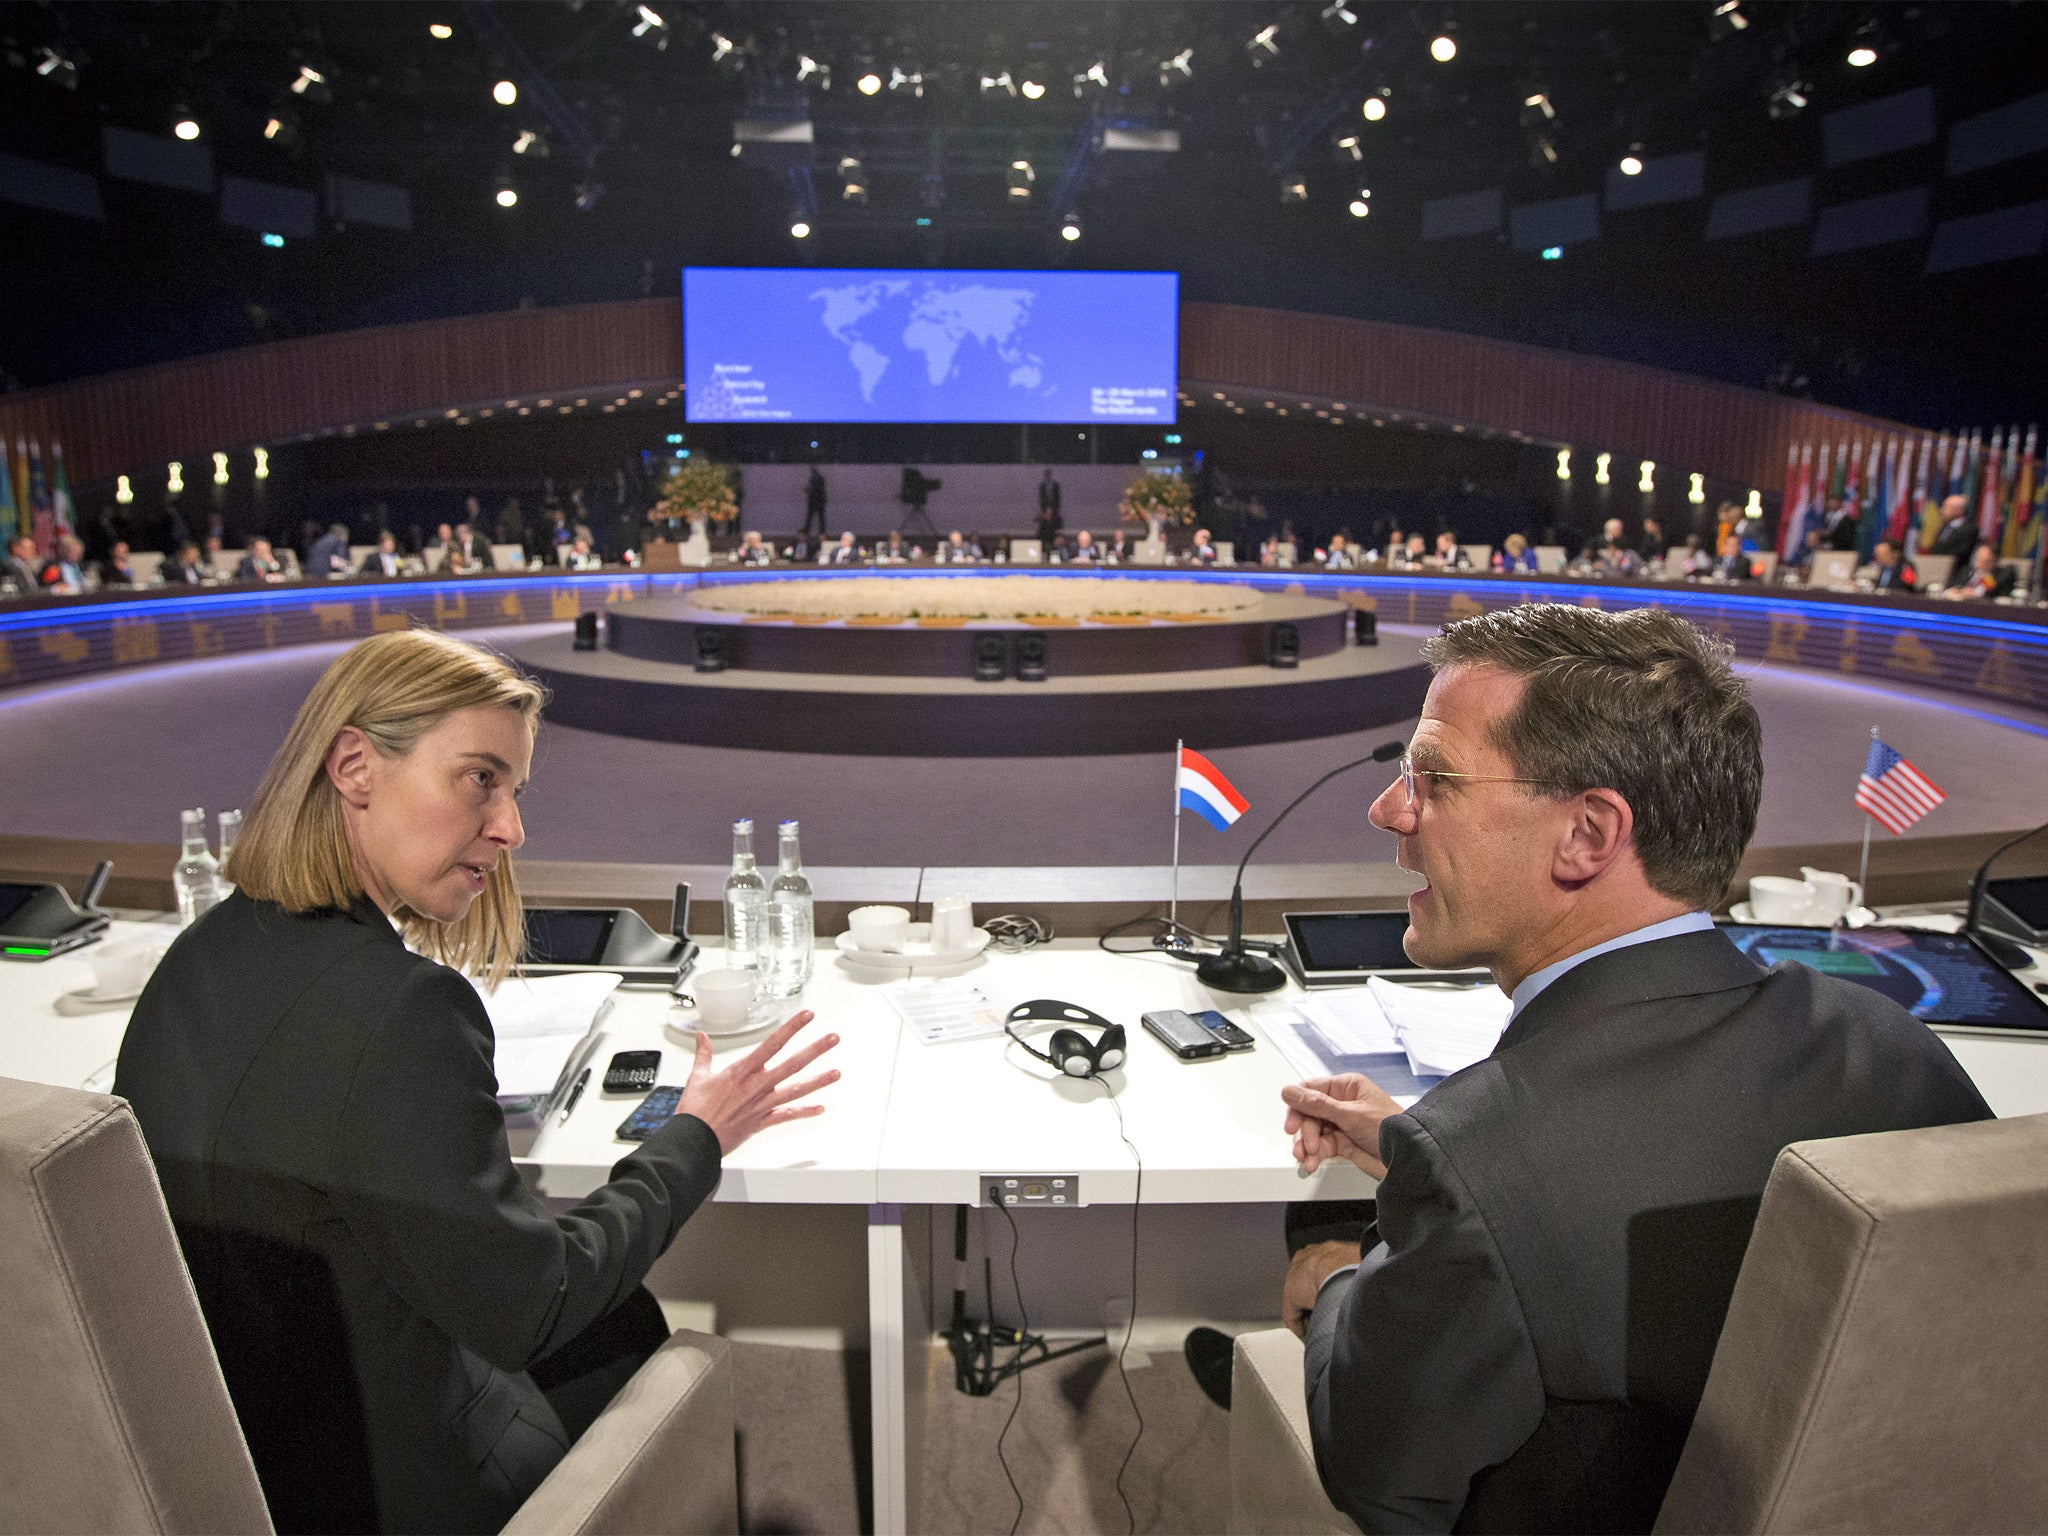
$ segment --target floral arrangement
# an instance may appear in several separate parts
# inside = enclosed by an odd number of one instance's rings
[[[1185,525],[1193,522],[1195,514],[1191,485],[1179,475],[1160,471],[1146,470],[1139,473],[1126,488],[1118,508],[1121,519],[1131,522],[1148,522],[1154,518]]]
[[[654,518],[705,519],[720,526],[736,519],[738,507],[727,467],[710,461],[693,458],[676,463],[663,479],[659,500],[652,514]]]

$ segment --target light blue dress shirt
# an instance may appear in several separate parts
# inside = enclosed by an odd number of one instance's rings
[[[1546,988],[1574,967],[1605,953],[1682,934],[1710,930],[1714,921],[1708,912],[1694,911],[1639,928],[1581,950],[1526,977],[1511,993],[1510,1023]]]

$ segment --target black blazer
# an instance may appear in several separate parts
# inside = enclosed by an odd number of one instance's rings
[[[1778,1152],[1791,1141],[1991,1118],[1984,1101],[1943,1043],[1896,1004],[1863,987],[1786,962],[1762,973],[1718,931],[1676,936],[1594,957],[1554,981],[1515,1019],[1490,1058],[1450,1078],[1381,1129],[1378,1239],[1361,1270],[1327,1285],[1310,1321],[1306,1364],[1310,1421],[1319,1467],[1333,1500],[1367,1531],[1648,1531],[1655,1518],[1698,1404],[1765,1183]]]
[[[114,1092],[130,1100],[146,1140],[278,1531],[497,1531],[568,1448],[561,1422],[525,1371],[623,1301],[720,1177],[715,1135],[695,1117],[678,1117],[613,1168],[612,1182],[560,1215],[531,1193],[512,1164],[495,1091],[492,1030],[475,990],[460,974],[410,952],[374,905],[296,915],[236,893],[177,939],[138,1001],[120,1053]]]

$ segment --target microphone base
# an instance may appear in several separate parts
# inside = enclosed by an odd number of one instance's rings
[[[1201,958],[1196,967],[1196,977],[1204,985],[1214,990],[1242,994],[1254,994],[1275,991],[1284,986],[1287,979],[1285,970],[1273,961],[1243,952],[1226,952]]]
[[[1968,936],[1984,949],[2001,965],[2011,972],[2032,969],[2035,961],[2023,946],[2005,936],[1980,928],[1967,930]]]

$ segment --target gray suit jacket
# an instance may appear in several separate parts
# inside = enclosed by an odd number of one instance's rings
[[[1765,1183],[1778,1152],[1792,1141],[1990,1118],[1989,1109],[1943,1043],[1904,1010],[1874,992],[1787,962],[1763,973],[1717,931],[1676,936],[1597,956],[1559,977],[1521,1012],[1488,1059],[1450,1078],[1382,1129],[1378,1229],[1382,1243],[1355,1274],[1327,1285],[1310,1321],[1306,1364],[1311,1431],[1330,1497],[1366,1531],[1650,1529],[1697,1406]]]
[[[511,1161],[493,1073],[493,1033],[475,990],[459,974],[409,951],[374,905],[296,915],[236,893],[176,940],[138,1002],[120,1054],[114,1091],[130,1101],[145,1136],[277,1530],[496,1532],[567,1450],[565,1428],[526,1370],[624,1301],[720,1176],[720,1146],[703,1121],[679,1115],[612,1170],[612,1182],[561,1214],[530,1193]]]

